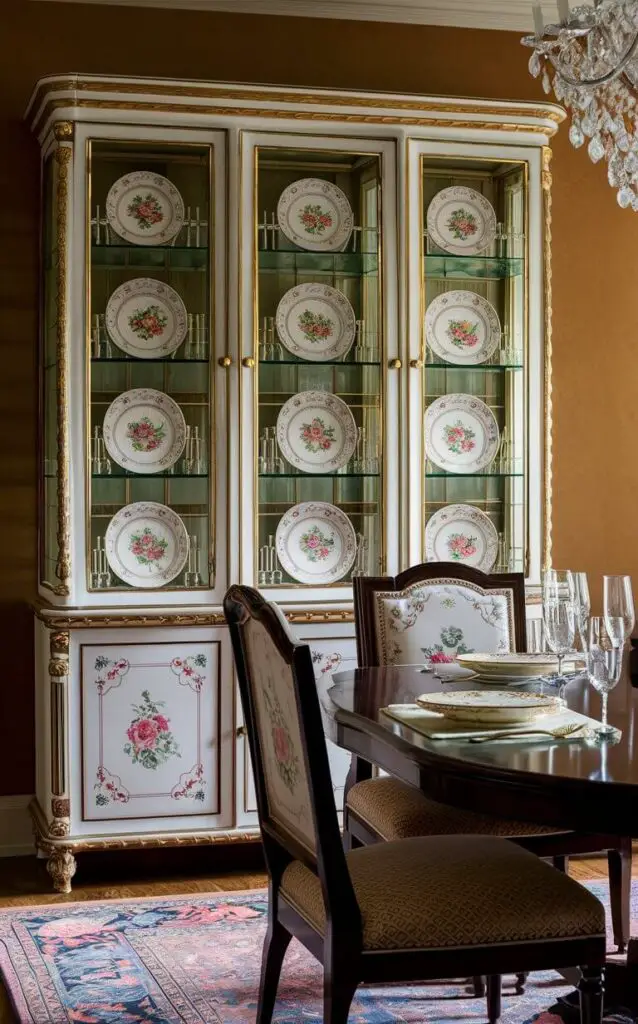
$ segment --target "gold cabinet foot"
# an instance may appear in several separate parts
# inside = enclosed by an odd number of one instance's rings
[[[75,874],[77,865],[76,860],[70,850],[66,849],[56,849],[50,854],[47,864],[47,870],[52,879],[54,890],[61,893],[66,894],[71,893],[71,880]]]

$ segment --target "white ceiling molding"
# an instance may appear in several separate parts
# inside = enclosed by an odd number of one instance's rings
[[[518,31],[532,31],[532,0],[385,0],[381,3],[376,0],[73,0],[71,2],[208,11],[360,20]],[[556,0],[543,0],[542,7],[546,21],[557,20]],[[68,0],[49,0],[49,2],[68,2]]]

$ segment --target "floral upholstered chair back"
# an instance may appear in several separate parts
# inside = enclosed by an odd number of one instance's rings
[[[309,784],[306,771],[292,667],[285,660],[263,624],[253,617],[243,626],[243,635],[249,681],[263,763],[264,780],[267,797],[269,818],[285,831],[291,834],[313,856],[317,847]],[[282,626],[294,643],[285,619],[277,610]]]
[[[488,653],[515,651],[514,598],[511,588],[485,590],[476,584],[451,578],[422,580],[398,591],[376,591],[374,597],[375,633],[380,664],[417,664],[429,661],[433,663],[451,661],[456,655],[476,651]]]

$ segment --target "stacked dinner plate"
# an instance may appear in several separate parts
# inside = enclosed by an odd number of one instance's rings
[[[522,682],[547,674],[555,672],[557,668],[557,658],[550,653],[507,653],[499,654],[477,653],[457,655],[457,662],[464,667],[475,671],[482,680],[492,682],[507,683]]]

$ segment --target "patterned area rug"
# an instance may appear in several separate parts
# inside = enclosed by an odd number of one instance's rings
[[[20,1024],[137,1024],[254,1024],[261,949],[267,914],[266,894],[262,890],[253,892],[61,905],[0,912],[0,969]],[[358,989],[348,1024],[451,1024],[485,1022],[485,1000],[475,998],[463,983],[412,987]],[[294,940],[285,959],[274,1021],[278,1024],[321,1024],[321,972],[315,960]],[[506,978],[502,1024],[561,1024],[549,1009],[569,988],[559,976],[551,972],[531,975],[524,995],[515,995]],[[591,882],[590,889],[606,903],[606,885]]]

